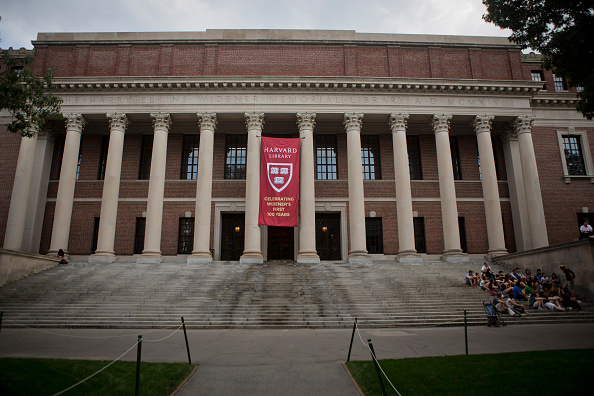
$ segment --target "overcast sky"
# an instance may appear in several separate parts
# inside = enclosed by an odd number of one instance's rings
[[[488,36],[509,36],[509,32],[485,22],[481,18],[486,9],[479,0],[247,0],[0,0],[0,47],[32,48],[31,41],[36,39],[38,32],[133,32],[156,31],[203,31],[207,29],[312,29],[353,30],[363,33],[398,33]]]

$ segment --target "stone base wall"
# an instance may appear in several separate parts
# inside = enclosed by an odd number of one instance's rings
[[[55,266],[59,264],[60,260],[55,257],[51,257],[43,255],[0,249],[0,286],[34,274]]]

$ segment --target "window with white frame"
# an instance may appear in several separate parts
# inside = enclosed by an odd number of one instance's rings
[[[567,90],[567,85],[565,80],[563,77],[553,74],[553,80],[555,91],[562,91]]]
[[[566,183],[570,183],[572,178],[588,177],[594,180],[594,173],[587,135],[585,131],[579,131],[572,127],[557,131],[564,177]]]

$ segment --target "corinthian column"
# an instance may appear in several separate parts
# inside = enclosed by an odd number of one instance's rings
[[[264,113],[245,113],[247,130],[248,131],[247,154],[246,187],[245,236],[244,252],[240,258],[240,262],[245,263],[262,263],[263,259],[261,248],[261,234],[260,227],[258,223],[260,186],[260,165],[261,135],[264,122]]]
[[[7,222],[3,248],[18,251],[22,250],[23,239],[25,228],[25,223],[31,185],[31,180],[33,172],[36,146],[38,137],[38,129],[37,125],[32,125],[30,132],[31,137],[22,136],[21,142],[14,180]]]
[[[539,178],[531,133],[534,117],[526,116],[518,116],[514,122],[514,130],[517,134],[520,153],[520,157],[523,176],[525,193],[530,227],[530,233],[532,241],[532,248],[536,248],[548,246],[548,239],[540,186]]]
[[[408,154],[407,150],[406,133],[408,114],[391,114],[389,124],[392,130],[396,188],[398,231],[398,239],[399,243],[398,260],[402,262],[421,262],[420,255],[418,255],[415,248],[413,216]]]
[[[200,135],[196,197],[194,240],[194,248],[191,255],[187,260],[188,263],[208,263],[212,262],[213,258],[210,251],[210,231],[213,161],[214,134],[217,122],[217,118],[215,113],[197,113],[200,124]]]
[[[366,249],[365,209],[364,202],[364,193],[362,167],[360,131],[362,126],[363,113],[344,113],[344,123],[347,135],[348,167],[349,212],[350,244],[350,249],[348,259],[349,263],[371,263],[371,259]]]
[[[150,175],[148,192],[146,224],[144,247],[142,254],[136,261],[140,263],[159,263],[163,260],[160,249],[161,239],[164,192],[168,133],[171,122],[170,114],[166,113],[150,113],[153,119],[154,135],[151,160]]]
[[[69,234],[70,230],[77,169],[81,138],[81,134],[85,124],[85,120],[81,114],[71,114],[64,114],[66,121],[66,136],[60,174],[54,217],[50,246],[49,254],[57,254],[58,250],[63,249],[67,254],[68,250]]]
[[[449,121],[452,115],[434,115],[432,122],[436,143],[441,204],[444,242],[444,250],[442,259],[448,261],[456,261],[465,256],[460,247],[460,240],[455,188],[449,138]]]
[[[297,123],[299,127],[301,141],[300,156],[300,207],[299,211],[300,215],[299,228],[299,251],[297,259],[297,263],[319,263],[320,259],[316,249],[315,222],[315,199],[314,176],[314,162],[313,131],[315,124],[316,113],[297,113]]]
[[[491,129],[493,116],[481,115],[477,115],[473,122],[473,126],[476,133],[481,169],[481,175],[485,212],[486,226],[489,246],[488,253],[490,257],[507,254],[505,243],[497,178],[491,138]]]
[[[103,190],[97,246],[96,252],[89,258],[89,262],[111,262],[115,261],[115,254],[114,247],[118,204],[124,137],[125,131],[128,124],[128,120],[125,114],[120,113],[107,114],[110,125],[110,135]]]

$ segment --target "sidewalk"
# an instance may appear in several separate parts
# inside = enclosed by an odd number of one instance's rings
[[[177,395],[259,394],[309,395],[356,395],[357,392],[340,363],[346,361],[352,331],[343,329],[299,330],[265,330],[193,330],[188,333],[192,362],[201,366]],[[188,362],[182,330],[163,340],[175,330],[43,329],[19,329],[3,328],[0,333],[0,357],[24,357],[113,360],[135,344],[138,335],[143,335],[142,360],[149,362]],[[490,328],[484,326],[468,328],[469,354],[558,349],[594,348],[594,324],[525,325]],[[371,337],[378,359],[430,356],[456,355],[465,354],[464,327],[448,327],[444,328],[360,329],[361,339],[356,333],[350,360],[370,360],[370,355],[365,343]],[[136,359],[135,348],[122,359],[132,361]]]

